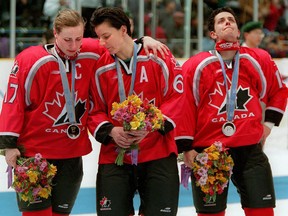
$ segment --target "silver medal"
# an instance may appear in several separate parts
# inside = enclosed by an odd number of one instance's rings
[[[224,123],[222,127],[222,131],[225,136],[232,136],[236,131],[236,126],[231,122],[227,122],[225,123]]]
[[[77,125],[73,124],[72,124],[68,126],[67,131],[67,136],[71,139],[75,139],[79,137],[80,133],[80,129]]]

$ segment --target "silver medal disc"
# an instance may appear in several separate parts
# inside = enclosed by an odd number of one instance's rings
[[[225,136],[232,136],[236,131],[236,126],[231,122],[227,122],[225,123],[224,123],[222,127],[222,131]]]
[[[68,126],[67,131],[67,136],[71,139],[75,139],[79,137],[80,133],[80,129],[77,125],[73,124],[72,124]]]

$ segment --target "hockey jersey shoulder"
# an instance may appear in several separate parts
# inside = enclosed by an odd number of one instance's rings
[[[112,56],[108,50],[105,50],[105,52],[103,52],[98,61],[97,68],[108,65],[115,62],[115,59],[113,55]]]
[[[83,38],[82,42],[81,51],[82,52],[92,52],[99,55],[100,57],[106,50],[106,48],[100,45],[99,39],[91,38]]]
[[[18,54],[15,58],[14,64],[13,68],[17,67],[18,69],[18,71],[22,71],[21,73],[25,72],[24,71],[28,72],[33,66],[34,65],[40,65],[36,62],[45,62],[50,61],[54,58],[56,62],[56,58],[55,58],[41,45],[37,45],[39,46],[33,46],[29,47]],[[46,60],[44,59],[50,59],[48,60],[44,61]]]
[[[193,71],[195,70],[197,66],[201,64],[201,62],[205,61],[209,61],[209,57],[214,58],[218,58],[210,52],[206,51],[208,52],[201,52],[189,58],[182,66],[183,72],[185,73],[192,70]]]
[[[16,56],[16,58],[22,60],[20,59],[25,59],[26,62],[33,61],[35,61],[45,56],[50,55],[46,49],[41,45],[37,45],[39,46],[31,46],[25,49]]]
[[[272,57],[271,56],[266,50],[259,48],[255,48],[241,47],[240,52],[240,54],[247,54],[251,56],[256,59],[256,60],[260,62],[263,61],[268,61],[266,60],[272,61]]]

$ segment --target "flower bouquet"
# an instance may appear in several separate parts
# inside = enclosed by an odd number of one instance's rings
[[[192,171],[194,176],[196,180],[196,186],[200,187],[202,192],[204,192],[205,196],[203,199],[206,203],[216,202],[216,194],[222,194],[224,190],[227,186],[230,178],[232,174],[232,171],[234,164],[232,157],[228,153],[228,149],[223,146],[221,142],[216,142],[207,148],[201,153],[198,154],[192,164]],[[184,186],[188,184],[184,183],[187,181],[187,167],[183,166],[181,168],[181,175],[183,179],[181,182]]]
[[[151,105],[147,99],[143,101],[136,95],[130,95],[126,100],[120,103],[115,102],[112,104],[112,108],[111,112],[112,118],[122,123],[123,127],[125,131],[136,130],[145,130],[151,132],[156,130],[163,129],[164,125],[164,118],[160,110],[152,104]],[[138,156],[138,152],[139,148],[137,143],[133,143],[128,150],[120,147],[117,147],[118,155],[115,161],[116,165],[123,165],[124,156],[127,151],[132,154],[131,155],[132,164],[137,165]]]
[[[17,161],[17,165],[14,171],[14,180],[11,186],[15,189],[20,199],[26,202],[33,203],[39,198],[47,198],[51,195],[52,185],[52,180],[56,174],[57,170],[56,166],[50,163],[45,159],[41,157],[43,156],[39,153],[34,156],[36,157],[26,158],[21,157]]]

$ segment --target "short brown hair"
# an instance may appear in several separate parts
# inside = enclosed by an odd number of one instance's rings
[[[127,33],[130,37],[132,35],[131,32],[130,26],[131,28],[131,26],[129,18],[123,10],[122,8],[116,7],[101,7],[97,9],[93,12],[93,13],[90,20],[90,24],[93,29],[97,26],[105,22],[107,22],[113,27],[117,29],[120,29],[123,25],[127,27]]]

